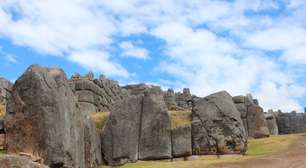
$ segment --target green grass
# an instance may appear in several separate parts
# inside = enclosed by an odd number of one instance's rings
[[[136,163],[132,163],[122,166],[122,168],[191,168],[204,168],[214,164],[223,163],[239,162],[255,158],[273,154],[280,153],[287,150],[289,146],[298,140],[302,136],[299,134],[294,134],[290,135],[284,135],[272,136],[268,138],[260,139],[249,139],[249,148],[245,156],[239,155],[224,155],[219,158],[216,156],[200,156],[194,160],[186,161],[142,161]]]
[[[258,139],[253,139],[249,140],[249,147],[247,153],[248,156],[257,156],[274,154],[288,149],[289,145],[296,141],[300,136],[299,134],[291,134],[289,135],[282,135],[272,136],[268,138]]]
[[[104,126],[105,125],[110,113],[108,112],[96,112],[98,113],[93,113],[91,116],[91,117],[95,123],[97,128],[102,129]]]
[[[171,126],[173,128],[171,129],[176,128],[180,126],[187,125],[191,124],[192,119],[191,117],[191,113],[192,115],[191,111],[169,111],[171,118]]]

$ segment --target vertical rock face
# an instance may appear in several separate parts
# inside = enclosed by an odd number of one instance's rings
[[[103,131],[102,138],[102,144],[103,153],[104,157],[108,164],[113,165],[121,165],[128,162],[134,162],[138,160],[138,154],[140,122],[140,118],[142,110],[142,96],[131,96],[120,101],[115,104],[111,113],[108,121]]]
[[[193,154],[223,154],[242,153],[246,151],[247,145],[247,138],[240,115],[235,106],[230,95],[226,92],[222,91],[201,99],[193,103],[192,116],[193,116],[192,123],[192,128]]]
[[[102,162],[101,144],[100,133],[96,128],[96,126],[89,117],[86,117],[84,121],[84,142],[85,168],[97,168]]]
[[[164,159],[171,158],[171,128],[170,117],[167,111],[166,105],[164,101],[162,91],[159,89],[151,89],[145,93],[143,100],[143,110],[141,116],[141,123],[139,145],[139,159],[141,160]]]
[[[84,116],[78,109],[76,100],[72,91],[68,84],[65,74],[61,69],[53,68],[43,68],[37,65],[31,65],[26,71],[14,84],[12,97],[8,103],[7,113],[5,117],[6,144],[8,153],[16,153],[23,152],[28,153],[34,156],[43,158],[44,162],[52,167],[70,166],[76,168],[85,168],[85,155],[84,151],[85,145],[84,140],[89,130],[85,130]],[[95,158],[89,158],[86,156],[88,160],[98,160]]]
[[[248,106],[247,116],[248,130],[248,135],[255,138],[269,137],[269,129],[268,129],[264,114],[263,109],[259,106],[255,104],[251,104],[253,105]]]
[[[2,104],[6,104],[7,101],[11,95],[11,93],[13,85],[11,82],[5,79],[0,77],[0,103]]]
[[[269,131],[270,135],[278,135],[278,128],[275,114],[272,112],[268,112],[270,113],[267,113],[266,112],[265,117]]]
[[[306,132],[306,116],[304,113],[300,113],[293,112],[289,113],[279,113],[276,118],[279,131],[279,134],[286,134],[297,133],[301,133]]]
[[[188,156],[192,155],[192,151],[191,134],[191,126],[189,125],[184,125],[186,126],[181,126],[173,129],[172,132],[172,153],[173,157],[179,157]]]
[[[167,111],[167,108],[164,102],[162,91],[158,88],[154,87],[145,90],[144,93],[138,91],[136,95],[129,96],[122,100],[117,102],[114,106],[109,119],[106,124],[101,135],[102,139],[102,147],[103,155],[108,164],[113,165],[121,165],[128,162],[134,162],[138,160],[160,159],[171,158],[171,144],[170,117]]]
[[[258,138],[265,137],[269,136],[269,132],[266,120],[265,119],[264,113],[262,109],[258,104],[258,103],[257,99],[253,99],[252,95],[248,94],[245,96],[237,96],[233,97],[233,100],[237,109],[240,113],[243,124],[247,134],[251,137]]]

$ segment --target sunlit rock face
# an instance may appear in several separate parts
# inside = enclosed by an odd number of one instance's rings
[[[63,70],[56,68],[44,68],[37,65],[31,65],[26,71],[16,82],[13,87],[12,97],[8,103],[7,113],[5,117],[4,123],[6,134],[6,144],[8,153],[15,153],[24,152],[37,157],[42,158],[45,163],[51,166],[62,166],[78,168],[96,167],[101,161],[101,156],[93,154],[93,151],[84,148],[86,147],[91,148],[84,141],[90,142],[90,144],[96,146],[92,148],[98,148],[98,141],[94,138],[89,138],[97,133],[94,127],[90,127],[90,121],[85,120],[85,116],[80,111],[75,97],[69,85]]]
[[[232,100],[232,98],[227,92],[223,91],[208,96],[200,99],[193,103],[192,116],[192,136],[193,154],[201,155],[204,154],[224,154],[245,153],[247,146],[247,136],[244,129],[242,120],[241,120],[239,111],[236,108]]]
[[[268,137],[270,135],[266,120],[265,118],[263,109],[260,107],[257,100],[252,98],[252,95],[248,94],[246,95],[248,96],[237,96],[233,97],[233,100],[238,111],[240,112],[244,127],[249,137],[258,138]]]

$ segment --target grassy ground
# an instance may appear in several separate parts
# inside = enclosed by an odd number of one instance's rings
[[[172,129],[177,127],[179,126],[191,124],[191,119],[192,121],[191,115],[191,111],[170,111],[169,114],[170,112],[171,120],[171,125]]]
[[[172,162],[168,161],[144,161],[135,163],[127,164],[121,168],[191,168],[204,168],[214,164],[220,163],[237,162],[243,161],[249,159],[279,153],[287,150],[289,146],[295,142],[301,136],[298,134],[293,134],[291,135],[284,135],[272,136],[268,138],[260,139],[253,139],[249,140],[249,146],[247,154],[245,156],[237,155],[226,155],[219,158],[215,156],[201,156],[193,160],[187,161],[176,161]]]
[[[108,118],[110,113],[108,112],[96,112],[98,113],[93,113],[91,116],[91,117],[95,123],[97,128],[102,129],[104,126]]]

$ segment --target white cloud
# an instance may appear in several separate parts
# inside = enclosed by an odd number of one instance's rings
[[[2,0],[0,4],[0,36],[10,39],[14,44],[30,47],[44,54],[61,56],[89,69],[102,72],[108,75],[128,77],[132,75],[116,61],[116,55],[109,55],[115,45],[122,51],[122,56],[143,59],[148,59],[150,50],[136,46],[134,41],[128,37],[147,35],[163,40],[165,44],[163,54],[165,58],[160,62],[156,62],[155,70],[163,74],[170,74],[172,82],[167,79],[158,80],[161,84],[166,83],[175,87],[190,87],[193,92],[203,96],[219,90],[228,90],[232,95],[251,92],[258,96],[262,105],[266,108],[298,109],[302,108],[297,100],[305,94],[304,90],[306,86],[297,84],[300,78],[306,78],[304,74],[295,74],[295,65],[306,65],[306,31],[305,27],[306,11],[306,3],[301,0],[294,0],[286,2],[285,12],[275,16],[260,12],[273,11],[281,11],[282,6],[276,1],[254,0],[221,1],[217,0],[154,0],[150,1],[136,0],[115,0],[107,1],[85,0],[41,0],[24,1],[20,0]],[[271,56],[266,51],[277,51],[282,55]],[[14,16],[9,10],[14,10],[19,16]],[[123,36],[124,42],[117,41]],[[247,12],[255,14],[247,16]]]
[[[11,63],[17,63],[17,60],[15,55],[10,54],[6,54],[5,58]]]
[[[267,109],[273,109],[275,110],[280,109],[285,112],[290,112],[294,110],[300,110],[303,108],[299,103],[296,98],[301,98],[306,92],[306,88],[296,85],[292,85],[278,86],[274,83],[270,82],[264,82],[261,86],[259,91],[256,95],[259,99],[262,105]]]
[[[122,42],[119,45],[122,51],[122,56],[126,57],[130,57],[134,58],[143,59],[145,60],[149,58],[149,52],[144,48],[142,48],[135,46],[132,42],[126,41]]]
[[[51,54],[65,57],[85,67],[98,70],[108,75],[127,76],[127,72],[126,70],[107,59],[104,55],[108,47],[113,41],[111,36],[117,31],[111,18],[102,11],[97,11],[91,6],[94,5],[94,1],[68,0],[64,1],[56,0],[37,1],[39,0],[23,1],[12,0],[3,2],[0,5],[0,23],[2,23],[0,30],[0,36],[4,36],[10,38],[14,44],[26,46],[30,47],[44,54]],[[20,15],[17,19],[13,19],[15,14],[4,11],[9,11],[13,9],[18,9],[17,14]],[[95,54],[91,55],[93,50],[95,50]]]

